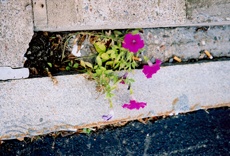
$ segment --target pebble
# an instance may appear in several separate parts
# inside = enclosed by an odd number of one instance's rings
[[[201,53],[199,57],[199,59],[203,59],[206,55],[205,53]]]
[[[156,59],[153,57],[149,60],[153,63],[155,63]]]
[[[170,58],[169,61],[169,63],[172,63],[174,59],[172,58]]]
[[[202,44],[203,46],[206,44],[205,40],[202,40],[201,42],[201,46]]]

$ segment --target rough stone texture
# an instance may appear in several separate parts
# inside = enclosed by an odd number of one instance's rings
[[[106,124],[117,121],[124,120],[129,120],[149,116],[153,116],[170,115],[192,111],[200,109],[206,109],[210,107],[226,106],[230,106],[230,69],[230,61],[223,61],[219,62],[212,62],[206,63],[163,67],[154,75],[152,79],[146,79],[141,70],[135,70],[134,74],[130,74],[136,81],[133,85],[134,95],[137,101],[142,101],[147,102],[147,106],[143,109],[137,110],[128,110],[121,107],[124,103],[129,103],[129,92],[126,85],[120,84],[116,92],[116,96],[114,99],[114,110],[115,116],[110,122],[103,122],[102,115],[108,114],[110,110],[108,101],[104,99],[104,95],[99,96],[95,89],[95,85],[94,81],[89,81],[85,79],[84,75],[59,76],[55,78],[59,81],[57,85],[53,85],[52,81],[48,78],[30,79],[20,80],[4,81],[0,82],[0,140],[16,138],[37,135],[60,130],[67,130],[76,131],[79,127],[84,126],[88,127]]]
[[[188,27],[166,28],[160,28],[144,29],[144,35],[143,35],[145,43],[146,53],[149,57],[153,56],[153,57],[161,59],[163,61],[167,61],[175,55],[179,57],[184,61],[188,61],[190,59],[198,59],[201,54],[200,52],[203,50],[207,50],[211,53],[213,57],[230,57],[230,26],[213,26],[204,28],[208,30],[206,31],[201,29],[197,29],[200,27]]]
[[[35,26],[35,30],[45,30],[56,31],[65,30],[100,29],[105,29],[124,28],[161,26],[167,24],[183,24],[186,16],[185,9],[185,1],[183,0],[166,1],[156,0],[126,0],[128,1],[115,0],[109,1],[111,0],[82,0],[78,1],[74,0],[67,1],[63,0],[55,1],[49,0],[45,3],[47,10],[47,25],[45,26],[38,23]],[[41,7],[40,8],[36,7],[34,11],[34,17],[39,16],[36,9],[45,11],[45,9]]]
[[[138,27],[145,28],[178,26],[197,25],[217,25],[230,24],[230,0],[158,0],[128,0],[124,1],[120,0],[68,0],[70,1],[62,0],[33,0],[35,24],[35,30],[52,31],[80,30],[95,29],[115,29],[134,28]],[[45,18],[40,18],[41,16]]]
[[[0,11],[1,9],[0,18],[0,66],[22,67],[23,65],[23,57],[29,45],[28,45],[32,37],[33,33],[33,29],[32,8],[31,1],[29,0],[20,0],[16,1],[4,0],[5,1],[0,1]]]
[[[215,23],[221,22],[226,23],[224,22],[230,23],[227,21],[230,21],[230,10],[229,12],[230,4],[230,0],[186,0],[186,16],[191,23],[206,23],[217,22]]]

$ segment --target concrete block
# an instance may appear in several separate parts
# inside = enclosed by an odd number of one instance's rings
[[[128,0],[127,1],[115,0],[111,1],[107,0],[81,0],[77,1],[73,0],[67,1],[63,0],[53,1],[55,0],[50,0],[46,2],[47,13],[47,17],[48,21],[47,26],[41,25],[38,22],[35,26],[35,30],[47,30],[51,31],[70,30],[76,30],[99,29],[131,28],[138,27],[156,27],[164,25],[175,24],[183,24],[186,18],[185,7],[185,1],[183,0],[168,1],[152,0],[134,0],[136,1]],[[37,7],[34,7],[34,15],[35,19],[41,15],[37,13]]]
[[[163,67],[154,75],[152,79],[146,79],[141,70],[135,70],[134,73],[129,75],[135,79],[135,83],[133,85],[134,95],[137,101],[147,102],[147,106],[143,109],[137,110],[122,109],[122,105],[129,102],[129,92],[126,85],[120,84],[116,91],[116,95],[114,99],[114,118],[110,121],[104,121],[101,115],[108,114],[110,110],[108,101],[104,99],[104,95],[100,95],[95,90],[95,85],[94,81],[89,81],[82,75],[57,76],[58,84],[54,86],[50,78],[37,78],[20,80],[4,81],[0,82],[0,140],[11,139],[44,134],[49,132],[62,130],[77,131],[77,129],[85,127],[92,127],[126,121],[144,117],[153,116],[171,115],[175,114],[188,112],[200,109],[204,109],[223,106],[230,106],[230,61],[223,61],[219,62],[215,62],[195,64],[171,66]]]
[[[6,0],[4,1],[0,1],[0,11],[1,9],[0,18],[0,66],[22,67],[23,67],[23,57],[29,45],[28,45],[32,37],[33,33],[33,27],[32,8],[31,1],[29,0],[22,0],[14,1]]]
[[[168,27],[195,25],[217,25],[230,24],[230,10],[228,9],[230,6],[230,0],[180,0],[170,1],[172,0],[128,0],[124,1],[120,0],[115,0],[111,1],[107,0],[78,0],[80,1],[72,0],[68,1],[62,0],[46,0],[38,0],[43,1],[44,7],[34,7],[35,30],[52,31],[80,30],[105,29],[115,29],[138,28]],[[42,11],[42,17],[46,14],[46,18],[44,17],[44,21],[35,21],[41,17],[41,9]],[[48,10],[45,12],[45,8]],[[43,24],[47,22],[47,25]]]
[[[213,26],[211,27],[205,27],[206,30],[198,29],[198,27],[188,27],[166,28],[160,28],[144,29],[144,35],[143,35],[145,43],[146,53],[150,58],[153,57],[160,59],[163,61],[167,61],[175,55],[179,57],[184,61],[188,61],[190,59],[199,59],[202,50],[207,50],[211,53],[213,57],[230,57],[230,36],[229,38],[230,30],[230,26]]]
[[[230,19],[229,20],[230,14],[230,9],[229,11],[230,5],[230,0],[186,0],[186,15],[190,23],[194,23],[192,24],[199,23],[219,23],[223,22],[224,23],[229,23]]]

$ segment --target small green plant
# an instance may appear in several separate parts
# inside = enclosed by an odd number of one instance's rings
[[[92,130],[89,128],[83,128],[82,132],[86,134],[90,134]]]
[[[66,59],[65,58],[65,51],[72,45],[72,53],[76,54],[74,59],[70,60],[67,59],[68,64],[66,67],[66,71],[83,69],[88,73],[88,78],[96,81],[96,90],[100,92],[105,93],[106,97],[109,101],[111,107],[113,106],[112,101],[113,96],[114,98],[114,91],[118,86],[119,83],[125,84],[129,85],[130,94],[132,94],[131,84],[135,81],[127,76],[130,71],[138,67],[143,59],[149,64],[144,66],[142,71],[147,78],[151,78],[153,74],[157,72],[160,68],[161,61],[157,59],[155,65],[146,57],[142,55],[143,50],[144,46],[144,42],[141,38],[140,34],[143,30],[139,29],[134,30],[126,30],[118,31],[118,30],[83,32],[79,32],[72,34],[67,35],[63,40],[61,47],[62,47],[62,60]],[[147,104],[143,102],[138,102],[133,99],[131,99],[129,104],[124,104],[123,108],[134,109],[144,108]],[[81,51],[83,47],[89,47],[91,52],[88,57],[86,56],[81,56]],[[125,75],[120,75],[120,71],[124,71]],[[69,43],[70,41],[74,41],[70,44]]]
[[[69,62],[67,67],[66,65],[66,70],[68,71],[76,69],[80,66],[79,65],[76,61],[75,64],[73,60],[72,60],[70,61]]]

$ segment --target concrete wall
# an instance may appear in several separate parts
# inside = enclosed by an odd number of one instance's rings
[[[230,24],[230,0],[128,0],[124,1],[120,0],[70,0],[63,0],[33,0],[35,25],[35,30],[61,31],[62,30],[103,29],[132,28],[138,27],[145,28],[177,26],[191,25]]]
[[[23,56],[27,49],[29,45],[28,44],[30,41],[32,37],[33,33],[33,23],[32,8],[31,1],[29,0],[0,0],[0,67],[3,66],[19,67],[23,66]]]

